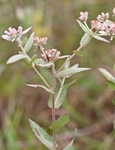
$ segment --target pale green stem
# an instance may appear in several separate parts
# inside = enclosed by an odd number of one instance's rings
[[[50,87],[46,80],[40,73],[36,67],[34,63],[33,62],[32,67],[37,74],[48,88],[50,88]],[[27,57],[28,61],[31,62],[32,61],[30,57],[25,51],[22,45],[20,43],[19,46],[23,52]]]
[[[63,86],[65,81],[65,77],[64,77],[61,83],[61,85],[57,96],[55,100],[55,105],[58,100],[62,92]]]
[[[42,80],[47,87],[50,88],[50,87],[46,80],[45,79],[40,73],[36,67],[35,64],[32,64],[32,67],[37,74]]]

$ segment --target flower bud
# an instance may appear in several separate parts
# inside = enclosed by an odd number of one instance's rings
[[[88,18],[88,12],[86,11],[84,12],[80,12],[80,17],[78,18],[82,21],[86,22]]]

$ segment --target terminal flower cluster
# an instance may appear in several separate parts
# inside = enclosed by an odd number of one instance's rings
[[[109,36],[111,41],[114,38],[115,34],[115,22],[110,19],[110,15],[107,11],[106,13],[102,12],[103,13],[99,14],[95,20],[91,20],[91,28],[89,28],[88,24],[87,26],[88,12],[86,11],[82,12],[80,12],[80,15],[79,20],[81,20],[85,26],[81,25],[80,25],[85,32],[86,32],[86,30],[93,35],[94,35],[93,38],[96,34],[96,37],[95,38],[99,40],[102,40],[101,36]],[[115,7],[112,12],[113,14],[114,17],[115,15]],[[106,42],[108,41],[103,39],[104,42]],[[77,22],[80,24],[78,20]]]
[[[39,37],[35,36],[34,39],[34,45],[42,44],[45,45],[47,44],[48,37]]]
[[[21,36],[23,30],[22,26],[19,26],[17,30],[13,27],[14,28],[11,27],[7,28],[9,29],[4,31],[4,35],[2,35],[2,38],[8,40],[12,41],[13,43],[15,41],[17,37]]]
[[[56,49],[50,49],[46,51],[44,51],[41,55],[41,57],[47,62],[52,61],[58,59],[60,55],[60,51],[59,51]]]

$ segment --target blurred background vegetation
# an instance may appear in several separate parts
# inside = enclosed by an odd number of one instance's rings
[[[75,142],[75,150],[115,150],[115,131],[113,131],[113,116],[115,108],[111,101],[115,99],[115,92],[107,86],[104,79],[97,70],[98,67],[104,67],[115,75],[115,71],[113,71],[113,66],[115,62],[115,39],[109,45],[93,39],[88,46],[82,50],[83,52],[83,56],[78,56],[72,61],[80,64],[80,66],[93,68],[92,71],[73,76],[71,79],[77,79],[76,83],[70,88],[64,104],[60,111],[57,111],[57,118],[60,114],[65,112],[69,114],[71,120],[69,124],[64,128],[63,132],[68,131],[73,131],[77,128],[79,134],[73,135],[76,137]],[[35,120],[49,132],[51,132],[49,129],[51,118],[51,113],[47,105],[48,99],[48,95],[41,89],[33,89],[25,86],[25,83],[39,81],[28,64],[23,63],[22,61],[17,64],[11,65],[6,65],[6,59],[17,52],[17,47],[11,43],[0,39],[0,150],[47,150],[44,146],[37,141],[33,134],[28,122],[28,118]],[[49,47],[56,48],[60,50],[62,54],[70,54],[79,46],[79,42],[83,34],[83,32],[76,22],[76,18],[79,17],[79,12],[87,10],[89,13],[89,24],[91,19],[95,19],[100,12],[110,12],[112,15],[112,10],[115,5],[115,0],[0,0],[0,34],[10,26],[18,27],[16,26],[21,25],[25,28],[31,26],[38,36],[49,36]],[[71,139],[63,140],[61,144],[62,148]],[[56,64],[59,66],[61,62]],[[45,75],[48,75],[44,72]]]

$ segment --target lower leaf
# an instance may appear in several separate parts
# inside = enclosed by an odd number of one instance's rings
[[[48,134],[46,131],[33,121],[30,119],[29,120],[30,124],[34,133],[39,140],[48,148],[51,150],[53,150],[53,141],[51,136],[49,135]]]

